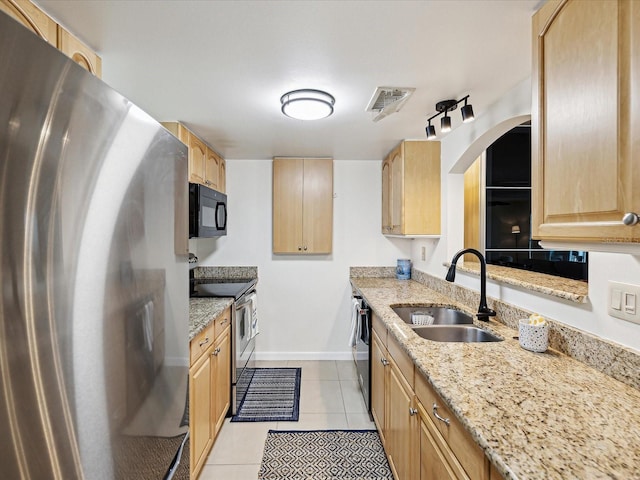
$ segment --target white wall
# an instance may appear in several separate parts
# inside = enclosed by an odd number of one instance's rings
[[[333,253],[328,256],[285,256],[272,254],[272,162],[268,160],[227,160],[227,183],[229,218],[228,236],[218,239],[199,239],[190,241],[190,248],[199,258],[200,266],[258,266],[258,310],[260,329],[256,350],[258,359],[349,359],[351,354],[348,344],[350,317],[350,299],[349,266],[393,266],[398,258],[409,258],[412,240],[400,239],[388,239],[381,235],[381,161],[334,161],[334,188]]]
[[[486,111],[479,114],[475,122],[461,125],[442,140],[442,195],[445,200],[443,208],[443,235],[439,242],[416,240],[412,246],[412,258],[414,267],[443,278],[447,270],[441,263],[450,260],[454,253],[463,247],[464,210],[463,197],[463,173],[478,155],[498,137],[527,118],[531,110],[530,80],[527,79],[505,94],[502,99]],[[640,285],[640,256],[625,254],[593,253],[589,254],[589,303],[581,305],[544,295],[488,281],[487,291],[488,295],[539,313],[582,330],[640,351],[640,325],[613,318],[607,314],[607,283],[611,280]],[[455,281],[474,290],[479,290],[479,278],[459,271]],[[421,246],[427,249],[427,261],[421,261]]]

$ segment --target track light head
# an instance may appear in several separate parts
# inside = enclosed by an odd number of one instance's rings
[[[461,112],[463,121],[463,123],[467,123],[472,122],[475,118],[473,111],[472,105],[468,105],[467,102],[467,98],[469,97],[465,97],[464,102],[465,100],[465,105],[461,108]]]
[[[451,129],[451,117],[448,116],[446,110],[445,113],[441,120],[441,132],[445,133],[450,131]]]
[[[432,139],[436,138],[435,127],[432,125],[431,124],[430,120],[429,123],[427,127],[425,128],[426,134],[427,139]]]

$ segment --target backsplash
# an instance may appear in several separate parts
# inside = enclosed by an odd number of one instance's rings
[[[258,277],[258,270],[257,266],[204,266],[194,268],[194,278],[199,279],[207,278],[208,279],[250,279]]]
[[[556,320],[547,317],[550,328],[549,335],[549,343],[551,348],[577,360],[628,385],[640,390],[640,354],[631,349],[580,330],[566,325]],[[452,298],[474,310],[479,303],[480,296],[478,292],[434,276],[416,269],[412,269],[411,279],[437,292]],[[488,306],[496,311],[496,320],[517,331],[519,319],[529,317],[533,312],[522,309],[514,305],[488,297]],[[350,271],[351,277],[395,277],[395,267],[351,267]]]

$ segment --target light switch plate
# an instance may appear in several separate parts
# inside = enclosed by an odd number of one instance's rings
[[[640,293],[640,285],[627,284],[619,282],[608,281],[608,312],[611,316],[632,322],[640,324]]]

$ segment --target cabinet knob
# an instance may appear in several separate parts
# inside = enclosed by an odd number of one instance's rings
[[[418,413],[417,409],[416,409],[412,407],[410,407],[409,410],[410,416],[413,416]]]
[[[625,225],[630,226],[631,226],[635,225],[639,223],[640,219],[639,215],[633,212],[628,212],[623,216],[622,221]]]
[[[386,366],[389,364],[388,360],[387,360],[383,357],[381,357],[380,360],[383,365]]]
[[[221,350],[219,347],[217,348],[213,351],[213,355],[217,356],[220,352]]]
[[[304,249],[304,251],[307,251],[307,246],[305,246]]]
[[[302,247],[298,247],[298,251],[301,251],[302,249]]]

